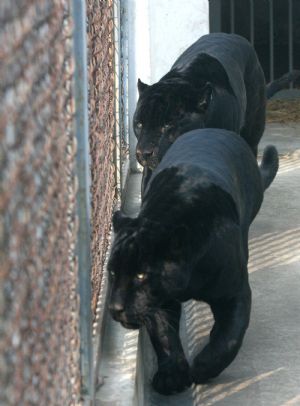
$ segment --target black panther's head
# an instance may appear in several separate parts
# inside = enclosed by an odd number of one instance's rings
[[[162,138],[168,139],[170,143],[174,142],[177,137],[186,132],[195,129],[204,127],[205,117],[212,95],[213,90],[210,83],[204,83],[202,87],[196,90],[189,82],[183,79],[177,77],[162,80],[150,86],[138,81],[139,98],[133,120],[133,126],[135,134],[138,140],[136,151],[137,159],[141,165],[153,169],[159,164],[159,145]]]
[[[109,260],[108,269],[112,284],[112,289],[109,308],[114,319],[120,322],[125,328],[138,328],[148,320],[159,307],[179,297],[186,288],[189,282],[191,271],[189,265],[188,244],[183,240],[187,239],[184,227],[175,227],[171,229],[165,229],[159,224],[149,220],[138,218],[133,219],[125,216],[119,212],[116,212],[113,219],[113,224],[116,235]]]

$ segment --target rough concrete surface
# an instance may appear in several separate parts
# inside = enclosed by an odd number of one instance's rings
[[[217,378],[206,385],[195,386],[179,396],[164,397],[152,392],[149,382],[155,368],[155,360],[150,346],[145,339],[142,359],[144,363],[144,397],[140,397],[139,406],[148,405],[246,406],[300,406],[300,190],[300,125],[284,126],[273,124],[268,126],[260,147],[260,153],[264,146],[271,143],[278,147],[280,155],[280,170],[274,182],[266,193],[262,207],[250,230],[250,252],[249,269],[253,298],[251,321],[242,348],[234,362]],[[186,353],[190,360],[207,339],[212,322],[209,309],[205,305],[189,301],[184,307],[184,313],[182,321],[182,337]],[[115,403],[130,406],[134,403]],[[136,191],[135,202],[137,207],[138,199]],[[133,181],[138,184],[139,177]]]

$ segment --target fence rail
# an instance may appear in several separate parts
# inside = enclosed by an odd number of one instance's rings
[[[245,36],[252,44],[256,48],[268,81],[272,81],[284,74],[299,68],[300,60],[299,52],[300,42],[300,24],[297,18],[300,12],[300,5],[299,1],[293,0],[284,1],[264,0],[210,0],[210,28],[211,32],[221,31],[235,33]]]

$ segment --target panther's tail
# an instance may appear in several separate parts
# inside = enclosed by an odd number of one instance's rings
[[[272,145],[269,145],[264,148],[262,160],[260,166],[260,170],[263,182],[264,190],[266,190],[270,185],[274,179],[278,170],[279,166],[279,161],[278,152],[276,148]]]
[[[286,88],[288,87],[290,83],[294,81],[300,77],[300,70],[294,70],[285,74],[279,78],[267,84],[266,89],[266,93],[267,99],[270,99],[273,95],[281,90]]]

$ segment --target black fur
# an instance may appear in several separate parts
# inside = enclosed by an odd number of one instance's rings
[[[220,374],[234,359],[240,347],[249,322],[251,302],[251,292],[248,281],[247,267],[248,255],[248,230],[262,203],[264,190],[275,177],[278,167],[278,156],[275,147],[267,147],[260,170],[253,154],[242,138],[229,131],[217,129],[204,129],[192,131],[180,137],[167,151],[148,184],[138,218],[129,218],[117,212],[114,217],[114,228],[116,232],[108,267],[111,276],[112,286],[110,309],[113,318],[128,328],[137,328],[145,324],[158,358],[158,370],[153,379],[153,386],[159,393],[168,394],[182,391],[193,382],[202,383]],[[210,341],[195,358],[192,367],[188,366],[179,337],[180,303],[189,299],[205,301],[211,306],[215,322],[210,334]]]
[[[298,70],[294,70],[292,71],[287,73],[283,75],[279,78],[269,83],[268,84],[266,88],[266,93],[267,99],[270,99],[275,94],[281,90],[288,87],[290,83],[296,81],[300,76],[300,71]]]
[[[170,144],[183,133],[198,128],[221,128],[233,131],[240,134],[246,141],[256,156],[258,143],[263,133],[265,125],[265,78],[254,49],[246,39],[234,34],[214,33],[202,37],[184,52],[176,61],[169,72],[156,83],[149,86],[138,80],[139,98],[133,121],[134,130],[138,140],[137,147],[137,160],[146,168],[144,174],[144,189],[152,171],[157,165],[163,155],[159,150],[162,138]]]

